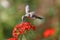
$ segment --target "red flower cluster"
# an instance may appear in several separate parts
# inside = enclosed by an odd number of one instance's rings
[[[18,39],[13,37],[8,39],[6,40],[16,40]]]
[[[35,30],[35,26],[31,25],[30,22],[23,22],[15,26],[15,28],[13,30],[12,34],[14,37],[18,37],[19,34],[23,34],[25,32],[23,31],[30,30],[32,28],[34,30]]]
[[[43,35],[45,38],[49,36],[52,36],[55,32],[55,30],[53,29],[46,29],[43,34]]]
[[[31,29],[34,30],[35,30],[35,26],[31,25],[30,22],[23,22],[21,23],[16,25],[13,30],[12,35],[14,38],[7,39],[10,40],[18,40],[15,38],[17,38],[19,34],[23,34],[27,29],[27,31]]]

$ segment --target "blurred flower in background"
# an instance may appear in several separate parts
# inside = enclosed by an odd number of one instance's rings
[[[55,31],[54,29],[47,29],[43,32],[43,36],[46,37],[53,35],[54,35]]]
[[[4,8],[8,8],[10,5],[9,1],[7,0],[1,0],[0,4],[1,2],[1,4]]]

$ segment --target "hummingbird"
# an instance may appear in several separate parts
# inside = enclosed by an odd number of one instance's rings
[[[30,12],[29,7],[29,5],[26,5],[25,8],[25,12],[26,14],[22,16],[22,22],[25,18],[29,18],[36,19],[34,18],[43,19],[43,17],[36,16],[34,11]]]

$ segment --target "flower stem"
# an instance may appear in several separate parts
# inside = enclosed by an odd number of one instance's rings
[[[23,35],[19,35],[18,40],[22,40]]]

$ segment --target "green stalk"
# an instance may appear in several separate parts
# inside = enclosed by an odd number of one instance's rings
[[[18,40],[22,40],[23,34],[21,35],[19,35]]]

